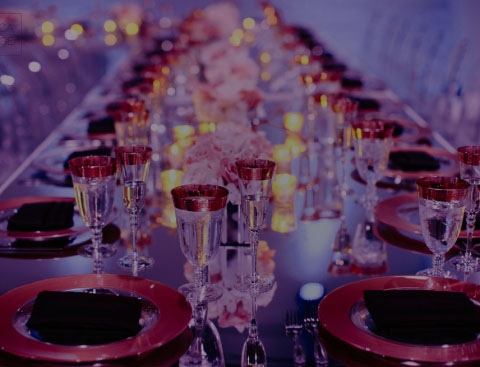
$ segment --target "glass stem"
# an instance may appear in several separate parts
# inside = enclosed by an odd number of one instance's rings
[[[102,232],[102,227],[95,225],[91,230],[92,234],[93,252],[92,257],[93,255],[93,272],[96,274],[101,274],[104,272],[103,259],[102,254],[100,250],[100,246],[102,242],[103,233]]]
[[[256,292],[252,291],[251,293],[250,291],[251,301],[251,315],[248,332],[248,338],[252,340],[258,340],[259,336],[258,333],[257,318],[256,313],[257,309],[256,298]]]
[[[202,361],[202,341],[207,315],[207,311],[208,309],[206,300],[197,300],[193,308],[193,339],[189,349],[188,354],[190,359],[189,364],[192,365],[201,365]]]
[[[376,182],[372,176],[375,174],[368,172],[367,180],[366,193],[364,204],[366,215],[367,222],[374,223],[374,208],[376,204],[377,199],[376,188]]]
[[[256,288],[258,284],[257,263],[257,252],[258,248],[259,234],[257,229],[251,229],[250,232],[250,236],[251,258],[251,280],[252,292],[254,293],[256,292]]]
[[[440,254],[436,253],[433,256],[432,266],[432,270],[433,276],[443,277],[444,276],[443,271],[444,273],[444,265],[445,259],[444,254]]]
[[[467,240],[465,252],[466,254],[470,254],[472,249],[473,237],[473,233],[475,228],[476,216],[476,212],[474,211],[468,211],[466,217]]]
[[[132,235],[132,247],[133,257],[134,261],[137,261],[138,256],[137,247],[137,239],[138,219],[138,211],[134,210],[133,210],[129,212],[130,219],[130,223]]]

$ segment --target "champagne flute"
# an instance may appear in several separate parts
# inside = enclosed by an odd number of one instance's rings
[[[269,291],[273,286],[273,279],[261,279],[257,272],[257,251],[258,247],[259,231],[265,223],[267,216],[272,178],[277,164],[273,161],[262,159],[246,159],[235,162],[239,179],[241,198],[241,211],[249,228],[250,236],[251,260],[252,258],[250,281],[247,285],[241,283],[236,286],[241,290],[249,290],[251,298],[251,312],[247,338],[243,345],[242,351],[241,362],[241,366],[266,366],[267,362],[265,349],[263,344],[259,337],[256,313],[256,298],[258,293]]]
[[[470,183],[470,188],[467,198],[465,212],[467,238],[465,252],[460,256],[452,259],[458,270],[463,271],[466,278],[472,273],[478,271],[478,258],[473,256],[472,251],[473,234],[475,227],[477,216],[480,210],[480,146],[462,146],[457,149],[460,167],[460,177],[464,179]]]
[[[115,253],[115,249],[111,244],[102,244],[102,232],[103,228],[108,222],[111,217],[114,204],[116,179],[116,159],[108,156],[87,156],[83,157],[72,158],[68,162],[71,174],[76,202],[80,215],[87,226],[90,228],[92,236],[92,243],[81,247],[78,252],[84,256],[93,257],[94,261],[94,273],[103,273],[102,257],[111,255]]]
[[[139,224],[139,216],[145,204],[146,192],[146,184],[152,153],[152,148],[145,146],[120,146],[115,148],[115,153],[121,173],[122,181],[122,192],[123,204],[129,215],[132,235],[132,252],[120,258],[118,261],[119,266],[126,269],[130,269],[135,276],[142,270],[150,268],[154,262],[153,258],[148,256],[139,255],[137,247],[137,235]]]
[[[189,184],[175,187],[171,191],[174,204],[177,223],[177,232],[181,249],[185,257],[194,267],[194,282],[183,285],[178,289],[191,301],[193,312],[193,318],[191,324],[193,339],[189,349],[180,361],[180,366],[224,366],[223,352],[220,341],[213,324],[207,320],[208,308],[208,303],[221,297],[223,288],[208,282],[208,263],[215,257],[219,250],[222,233],[222,225],[229,191],[222,186],[199,184]]]
[[[470,185],[468,181],[455,177],[431,176],[433,177],[423,177],[417,180],[417,189],[419,200],[419,214],[422,234],[427,246],[433,254],[432,268],[426,269],[418,272],[417,275],[423,275],[455,278],[450,272],[444,269],[445,253],[451,249],[459,236],[463,219],[466,201]]]
[[[336,141],[334,145],[340,153],[340,164],[338,185],[337,189],[339,192],[341,200],[340,217],[340,226],[335,237],[334,243],[332,247],[332,259],[329,265],[329,272],[336,273],[344,273],[350,270],[351,262],[351,252],[352,252],[350,235],[346,226],[345,209],[345,202],[351,191],[348,185],[346,177],[347,175],[347,158],[352,142],[352,138],[351,127],[357,113],[358,103],[339,93],[331,105],[331,116],[336,133]]]
[[[178,289],[186,296],[213,301],[221,296],[222,290],[219,286],[208,283],[208,264],[217,254],[220,246],[223,216],[228,196],[228,190],[223,187],[215,185],[189,184],[175,187],[171,191],[174,204],[177,224],[177,232],[181,249],[185,257],[194,267],[194,282],[183,285]]]
[[[367,270],[371,273],[378,273],[386,270],[386,266],[385,262],[386,254],[385,244],[379,239],[374,236],[373,229],[375,221],[374,214],[374,208],[378,200],[376,189],[376,184],[383,175],[387,167],[389,159],[389,153],[392,145],[393,125],[388,120],[376,119],[370,120],[358,120],[352,125],[353,142],[355,153],[355,165],[362,179],[367,182],[365,195],[363,199],[363,205],[365,210],[366,218],[364,223],[358,226],[352,247],[353,267],[352,271],[359,271],[363,272]]]

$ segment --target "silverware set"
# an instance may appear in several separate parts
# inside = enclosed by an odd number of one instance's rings
[[[303,318],[298,310],[287,310],[285,318],[285,329],[286,335],[291,337],[293,342],[293,358],[294,366],[305,366],[307,362],[307,359],[302,345],[299,339],[303,331],[307,332],[311,337],[313,345],[314,365],[323,367],[328,366],[328,356],[326,351],[319,338],[319,321],[318,316],[310,313],[306,314]]]

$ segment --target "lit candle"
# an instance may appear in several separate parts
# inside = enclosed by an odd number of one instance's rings
[[[160,175],[162,185],[162,189],[164,193],[167,197],[170,197],[170,193],[173,188],[181,185],[182,180],[184,173],[183,171],[175,169],[170,169],[168,170],[162,171]]]
[[[294,231],[296,228],[296,221],[295,214],[293,206],[274,206],[272,215],[271,230],[281,233],[288,233]]]
[[[290,172],[292,157],[292,153],[289,146],[285,145],[286,144],[283,144],[279,145],[275,145],[273,151],[273,158],[277,165],[277,173]]]
[[[194,127],[190,125],[180,125],[173,127],[173,135],[174,141],[179,141],[190,137],[194,135],[195,131]]]
[[[284,126],[287,130],[292,132],[295,133],[300,133],[302,129],[303,125],[303,114],[294,112],[284,113]]]
[[[279,174],[276,174],[275,178],[272,182],[272,190],[273,196],[275,203],[284,204],[293,204],[296,190],[297,186],[297,180],[296,176],[288,173],[283,173]]]
[[[216,124],[214,122],[210,122],[206,121],[204,122],[200,122],[199,125],[199,133],[202,134],[208,133],[211,132],[215,132],[216,128]]]
[[[182,169],[184,160],[184,151],[185,149],[177,142],[178,143],[174,143],[167,147],[166,151],[167,155],[168,163],[169,161],[170,166],[176,169]]]
[[[306,147],[302,140],[299,136],[295,135],[288,135],[285,141],[285,145],[288,146],[292,154],[292,158],[295,158],[299,156],[304,152],[306,151]]]

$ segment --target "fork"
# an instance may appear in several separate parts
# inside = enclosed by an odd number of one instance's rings
[[[327,353],[319,338],[319,321],[318,317],[311,314],[307,314],[304,318],[304,325],[306,330],[311,334],[313,341],[314,361],[316,367],[321,366],[328,366],[329,363]]]
[[[293,361],[295,366],[305,366],[306,362],[305,354],[302,346],[299,340],[300,334],[303,329],[303,323],[299,314],[298,310],[287,310],[285,318],[285,327],[286,335],[292,337],[294,345],[293,348]]]

